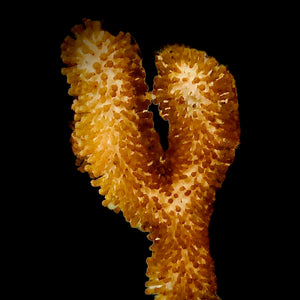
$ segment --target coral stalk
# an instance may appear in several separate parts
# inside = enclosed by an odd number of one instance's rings
[[[68,36],[62,44],[62,60],[68,66],[62,70],[70,85],[69,94],[75,97],[72,107],[74,111],[74,128],[71,139],[73,151],[77,158],[76,162],[80,171],[89,173],[93,186],[100,187],[100,194],[105,195],[103,205],[117,212],[122,211],[125,218],[132,226],[149,233],[148,238],[153,241],[151,257],[147,259],[149,280],[146,284],[146,294],[156,294],[157,300],[208,299],[218,299],[214,263],[210,255],[209,247],[208,228],[217,190],[225,179],[225,174],[234,157],[239,141],[240,131],[236,88],[234,79],[225,66],[221,65],[213,58],[207,56],[205,52],[178,45],[168,46],[156,54],[156,65],[158,73],[154,80],[153,92],[148,91],[138,45],[132,41],[130,34],[119,33],[116,37],[102,29],[101,23],[89,20],[84,20],[85,27],[79,24],[72,29],[75,39]],[[154,129],[152,115],[148,110],[151,101],[159,105],[161,116],[169,122],[169,147],[165,152],[160,145],[159,135]]]

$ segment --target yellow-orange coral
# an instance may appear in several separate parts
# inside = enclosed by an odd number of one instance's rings
[[[182,300],[187,299],[218,299],[214,264],[209,252],[208,228],[213,207],[216,189],[221,187],[226,172],[234,157],[240,134],[237,96],[234,78],[225,67],[204,52],[178,45],[168,46],[156,55],[156,63],[158,74],[154,80],[154,88],[152,92],[148,92],[138,46],[132,42],[130,34],[119,33],[116,37],[101,28],[101,23],[89,20],[84,20],[85,27],[79,24],[72,29],[75,39],[68,36],[62,45],[62,61],[68,65],[62,71],[71,86],[68,93],[76,97],[71,108],[75,111],[72,145],[80,170],[88,172],[92,180],[92,186],[101,186],[100,193],[106,196],[103,205],[118,212],[122,211],[126,219],[131,225],[149,233],[148,238],[154,243],[151,247],[153,257],[147,258],[148,270],[147,294],[156,294],[156,299]],[[158,105],[163,118],[169,121],[169,147],[165,152],[160,144],[158,135],[153,127],[152,114],[147,110],[151,100]]]

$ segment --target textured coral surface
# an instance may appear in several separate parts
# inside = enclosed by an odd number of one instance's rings
[[[132,39],[129,33],[120,32],[116,37],[102,29],[100,22],[84,20],[84,25],[77,25],[72,30],[75,38],[66,37],[62,45],[62,60],[68,66],[62,70],[70,85],[69,94],[75,97],[72,107],[74,111],[74,128],[71,139],[73,149],[80,171],[89,173],[92,185],[100,188],[100,194],[105,195],[103,205],[117,212],[122,211],[125,218],[132,226],[149,233],[148,238],[154,243],[151,247],[152,256],[147,259],[149,280],[146,284],[146,294],[155,294],[157,299],[181,300],[186,299],[218,299],[214,265],[209,249],[208,229],[216,192],[224,180],[226,171],[233,160],[239,141],[240,131],[236,88],[234,79],[225,66],[221,65],[213,58],[207,56],[205,52],[178,45],[167,46],[156,54],[156,66],[159,74],[155,77],[153,91],[149,92],[145,80],[145,72],[143,68],[138,46]],[[151,101],[159,105],[161,116],[169,122],[169,146],[166,152],[162,149],[159,136],[154,129],[152,115],[147,109]]]

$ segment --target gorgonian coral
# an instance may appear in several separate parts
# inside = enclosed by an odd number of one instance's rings
[[[153,91],[149,92],[145,80],[145,72],[143,68],[138,46],[131,38],[130,34],[121,32],[116,37],[102,29],[100,22],[84,19],[84,25],[75,26],[72,31],[76,38],[66,37],[62,45],[62,60],[68,66],[62,70],[70,85],[69,94],[75,97],[72,107],[74,111],[74,128],[71,139],[74,153],[77,158],[76,162],[82,172],[88,172],[93,186],[100,187],[100,194],[105,195],[103,205],[117,212],[122,211],[125,218],[132,226],[149,233],[148,238],[153,241],[151,257],[147,259],[148,269],[147,294],[156,294],[156,299],[182,300],[187,299],[218,299],[214,264],[209,251],[208,229],[216,192],[224,180],[226,171],[233,160],[240,136],[237,93],[234,79],[225,66],[220,64],[213,58],[207,56],[205,52],[178,45],[168,46],[156,54],[156,66],[159,74],[155,77]],[[169,146],[167,150],[162,149],[159,137],[153,126],[152,114],[147,110],[151,101],[159,105],[161,116],[169,122]]]

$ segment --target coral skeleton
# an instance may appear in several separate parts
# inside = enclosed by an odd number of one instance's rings
[[[234,159],[236,149],[239,143],[240,131],[237,94],[235,80],[226,67],[204,52],[181,45],[168,45],[156,53],[155,61],[158,73],[154,80],[153,90],[149,92],[138,46],[129,33],[120,32],[116,37],[103,29],[101,22],[84,19],[82,25],[77,25],[72,29],[73,37],[67,36],[61,47],[61,58],[67,66],[61,70],[70,85],[69,94],[75,98],[72,107],[74,111],[73,131],[71,137],[72,149],[77,158],[76,163],[80,171],[89,173],[92,186],[100,187],[99,194],[106,196],[103,205],[116,212],[121,211],[132,227],[149,233],[148,237],[153,243],[151,247],[152,255],[147,261],[148,268],[146,274],[150,280],[146,283],[146,294],[154,294],[157,300],[196,300],[219,299],[213,261],[210,254],[208,229],[215,199],[216,190],[220,188],[225,178],[225,173]],[[161,145],[159,135],[154,128],[152,113],[148,109],[150,103],[158,104],[161,117],[169,122],[168,148],[164,150]]]

